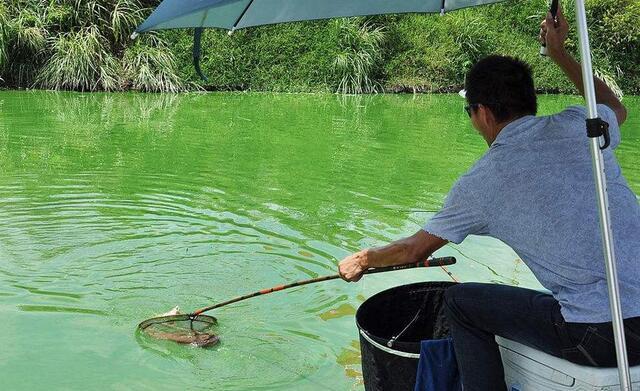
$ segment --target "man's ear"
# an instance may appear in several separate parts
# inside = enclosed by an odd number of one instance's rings
[[[493,125],[497,122],[493,113],[487,106],[480,104],[478,111],[483,122],[486,126],[491,126]]]

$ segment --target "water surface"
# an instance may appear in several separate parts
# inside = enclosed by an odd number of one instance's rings
[[[417,270],[367,277],[356,285],[335,281],[280,292],[217,310],[223,343],[210,351],[164,343],[149,345],[134,335],[137,322],[178,305],[187,311],[272,285],[334,273],[337,261],[359,248],[381,244],[414,232],[440,207],[451,184],[487,150],[483,140],[471,127],[458,95],[340,97],[329,95],[215,94],[161,95],[0,92],[0,383],[3,389],[57,389],[354,390],[362,389],[354,311],[362,300],[381,289],[411,281],[450,279],[442,269]],[[540,286],[516,255],[497,240],[472,237],[459,246],[447,245],[438,254],[457,256],[459,264],[448,269],[460,281],[489,281],[528,287]],[[631,112],[617,155],[632,189],[640,194],[640,98],[626,98]],[[541,97],[541,114],[548,114],[579,101],[577,97]]]

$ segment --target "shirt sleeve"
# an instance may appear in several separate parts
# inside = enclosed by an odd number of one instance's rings
[[[470,234],[484,235],[488,234],[488,223],[483,212],[481,201],[481,197],[475,197],[472,186],[463,178],[456,183],[447,196],[443,208],[429,220],[423,228],[426,232],[451,242],[458,244],[462,242]]]

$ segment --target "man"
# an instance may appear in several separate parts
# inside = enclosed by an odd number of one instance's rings
[[[531,72],[527,65],[513,58],[492,56],[479,61],[469,72],[465,83],[467,107],[471,122],[491,147],[485,154],[452,188],[442,209],[416,234],[383,247],[363,250],[345,258],[339,264],[339,272],[346,281],[358,281],[367,268],[398,264],[423,259],[450,241],[458,244],[471,234],[492,236],[501,240],[513,248],[551,294],[509,286],[473,283],[459,284],[447,290],[445,304],[459,367],[465,391],[506,389],[499,350],[493,336],[499,335],[580,364],[594,366],[616,366],[616,360],[591,162],[585,128],[586,108],[573,105],[557,115],[536,117],[537,107]],[[622,305],[630,364],[640,364],[640,205],[628,186],[612,151],[620,142],[619,125],[626,120],[626,109],[608,87],[596,78],[595,83],[599,116],[610,125],[611,145],[604,153]],[[582,94],[583,86],[580,66],[564,48],[569,27],[560,10],[556,25],[549,14],[541,26],[540,40],[546,41],[549,58],[559,66]]]

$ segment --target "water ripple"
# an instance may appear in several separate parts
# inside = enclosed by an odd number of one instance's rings
[[[91,382],[98,388],[166,389],[171,388],[231,390],[257,389],[338,390],[362,388],[353,315],[362,299],[389,286],[428,279],[450,279],[440,268],[367,276],[358,284],[345,284],[339,280],[287,290],[218,309],[211,314],[218,318],[222,345],[211,351],[172,345],[144,344],[132,333],[139,321],[179,305],[187,311],[275,285],[334,273],[337,260],[362,247],[375,246],[416,231],[441,205],[450,186],[485,150],[484,142],[470,128],[458,97],[392,96],[351,97],[256,94],[189,94],[181,95],[0,92],[0,222],[0,314],[2,321],[0,371],[8,373],[7,388],[79,388]],[[460,264],[448,269],[461,280],[493,281],[531,287],[537,284],[521,261],[500,243],[472,237],[460,246],[447,245],[440,254],[457,256]],[[640,192],[636,124],[623,129],[623,143],[616,152],[631,186]],[[33,350],[48,361],[40,363],[47,379],[33,376]],[[541,105],[543,111],[565,103],[548,100]]]

